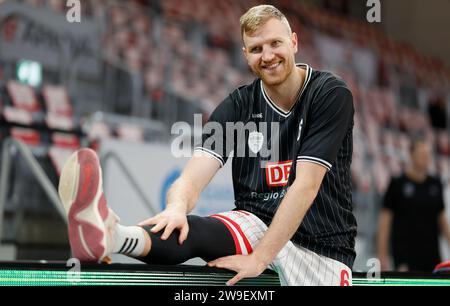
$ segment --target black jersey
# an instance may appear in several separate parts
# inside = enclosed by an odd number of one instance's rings
[[[223,165],[232,154],[232,174],[236,208],[248,211],[256,215],[269,226],[278,207],[294,180],[298,161],[305,161],[319,164],[328,170],[324,178],[317,196],[291,240],[295,243],[317,253],[339,261],[352,268],[355,256],[356,221],[352,212],[352,202],[350,168],[352,153],[352,136],[354,108],[352,95],[343,80],[329,72],[313,70],[307,64],[299,64],[306,72],[306,78],[294,106],[287,112],[279,108],[266,93],[261,79],[257,79],[251,84],[238,88],[225,99],[210,116],[209,122],[213,122],[223,128],[223,132],[218,133],[212,128],[206,128],[203,132],[202,143],[194,148],[209,153]],[[233,124],[241,123],[239,129],[231,130],[226,128]]]
[[[444,211],[443,187],[439,179],[429,176],[423,183],[418,183],[413,181],[404,174],[396,178],[392,178],[384,198],[383,206],[393,212],[391,243],[393,256],[395,265],[397,267],[403,264],[407,264],[410,270],[423,271],[432,271],[437,264],[441,261],[439,249],[439,233],[440,233],[438,221],[439,215]]]

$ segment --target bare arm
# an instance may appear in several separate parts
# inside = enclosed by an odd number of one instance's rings
[[[160,239],[164,240],[168,239],[172,232],[176,229],[180,230],[179,243],[181,244],[186,240],[189,230],[186,215],[194,209],[197,201],[201,192],[208,184],[220,168],[220,162],[206,153],[199,152],[195,152],[194,156],[188,162],[179,178],[174,182],[169,191],[167,197],[166,209],[157,215],[138,224],[140,226],[151,225],[155,225],[152,229],[153,234],[165,229]]]
[[[445,211],[442,211],[440,215],[439,216],[439,224],[442,235],[446,238],[447,241],[449,246],[450,246],[450,227],[448,223],[445,215]]]
[[[297,175],[296,179],[290,188],[280,205],[268,230],[258,245],[254,252],[255,256],[261,259],[265,266],[269,265],[276,256],[292,237],[300,225],[306,213],[309,209],[317,195],[324,176],[326,172],[325,168],[317,164],[306,162],[297,162]]]
[[[383,208],[380,213],[378,229],[377,242],[377,249],[378,255],[381,265],[381,270],[388,270],[390,265],[389,260],[389,244],[391,228],[392,220],[392,213],[389,209]]]
[[[220,168],[220,163],[208,154],[201,152],[195,152],[194,156],[189,161],[185,167],[180,177],[172,185],[167,195],[167,209],[178,209],[182,211],[186,214],[190,213],[195,207],[197,201],[201,193],[215,175]]]

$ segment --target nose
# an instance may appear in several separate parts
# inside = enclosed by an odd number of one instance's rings
[[[262,57],[262,61],[265,62],[270,63],[274,58],[274,54],[271,48],[269,47],[265,47],[267,48],[263,48]]]

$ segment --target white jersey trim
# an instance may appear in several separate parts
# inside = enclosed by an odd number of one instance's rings
[[[311,68],[308,64],[300,63],[295,65],[298,66],[296,67],[302,66],[306,68],[306,76],[305,81],[302,87],[295,103],[290,110],[290,111],[287,112],[278,107],[267,94],[264,88],[262,80],[260,82],[261,90],[264,98],[268,105],[277,113],[282,116],[286,118],[290,116],[295,106],[298,102],[299,101],[311,78],[312,73],[312,69]]]
[[[194,149],[194,153],[196,151],[200,151],[208,154],[217,160],[218,160],[221,166],[222,168],[225,164],[223,158],[218,154],[217,153],[205,148],[201,147],[197,147]]]
[[[322,165],[323,166],[329,170],[331,170],[332,166],[332,164],[322,159],[314,157],[306,156],[299,156],[297,159],[297,161],[306,161]]]

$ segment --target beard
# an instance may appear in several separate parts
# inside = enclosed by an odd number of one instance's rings
[[[275,68],[279,70],[274,74],[269,73],[265,71],[261,68],[259,66],[257,70],[252,68],[253,73],[262,80],[265,85],[270,86],[277,86],[281,84],[286,81],[291,74],[294,66],[292,62],[284,60],[280,63],[280,67]]]

